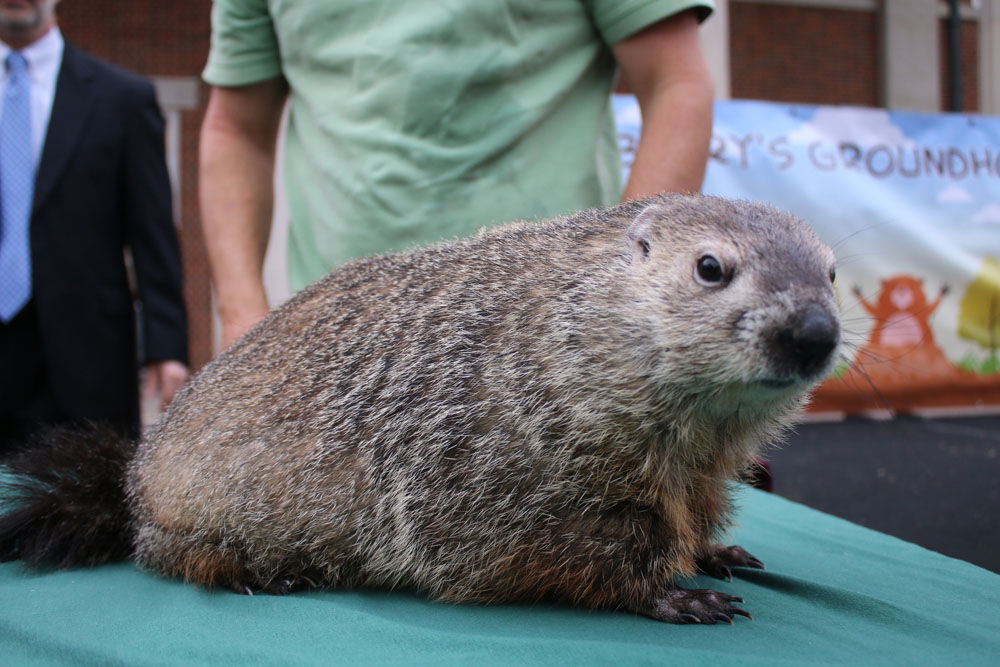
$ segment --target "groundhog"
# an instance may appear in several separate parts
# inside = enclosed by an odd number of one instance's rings
[[[19,505],[0,521],[0,556],[65,567],[129,557],[146,569],[206,586],[283,593],[298,588],[385,587],[423,591],[434,599],[460,604],[555,600],[597,609],[614,609],[676,623],[714,623],[748,615],[734,595],[680,588],[676,581],[699,571],[722,578],[734,567],[763,565],[743,549],[718,544],[731,518],[730,489],[761,447],[791,425],[812,387],[828,373],[839,354],[840,323],[832,285],[834,256],[800,219],[766,206],[693,195],[664,196],[544,222],[509,224],[472,238],[356,261],[303,290],[198,373],[136,447],[95,430],[57,433],[7,466],[19,481]]]

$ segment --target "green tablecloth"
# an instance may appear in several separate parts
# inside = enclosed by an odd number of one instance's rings
[[[636,664],[853,664],[1000,665],[1000,576],[757,490],[741,491],[739,525],[731,537],[767,563],[767,572],[744,571],[731,583],[699,577],[689,584],[741,595],[755,620],[736,617],[734,626],[675,626],[623,614],[545,605],[484,607],[437,604],[410,594],[364,591],[296,593],[285,597],[242,596],[223,591],[209,591],[156,577],[127,564],[63,572],[32,572],[15,563],[0,565],[0,664],[338,664]]]

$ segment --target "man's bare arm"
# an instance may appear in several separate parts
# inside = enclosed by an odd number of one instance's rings
[[[273,185],[277,136],[282,112],[287,96],[287,85],[283,79],[278,78],[251,85],[231,88],[215,87],[212,91],[201,132],[199,188],[202,224],[223,327],[222,346],[227,347],[249,329],[268,312],[268,303],[262,275],[273,210],[274,193]]]
[[[701,45],[696,14],[691,10],[665,19],[614,45],[613,51],[621,67],[625,83],[638,100],[642,114],[643,124],[640,142],[623,198],[627,200],[667,191],[688,192],[700,190],[707,162],[712,123],[713,82]]]

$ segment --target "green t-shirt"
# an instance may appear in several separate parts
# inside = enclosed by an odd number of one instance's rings
[[[423,242],[468,235],[483,226],[512,220],[544,218],[617,201],[621,194],[620,161],[609,96],[616,65],[608,46],[680,10],[694,6],[707,15],[711,0],[477,0],[386,2],[297,2],[290,0],[215,0],[212,45],[204,77],[209,84],[236,87],[283,75],[291,86],[291,109],[285,147],[285,181],[291,217],[288,258],[290,287],[296,290],[326,274],[333,267],[355,257],[398,250]]]

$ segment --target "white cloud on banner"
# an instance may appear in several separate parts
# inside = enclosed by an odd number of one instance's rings
[[[955,184],[951,184],[937,194],[935,198],[938,203],[970,203],[974,201],[974,197],[965,189]]]
[[[1000,204],[991,203],[978,211],[973,217],[973,222],[984,225],[1000,225]]]
[[[902,130],[892,122],[889,112],[885,110],[848,107],[819,107],[810,121],[792,131],[789,135],[791,142],[807,144],[817,142],[851,142],[863,147],[881,144],[897,146],[913,146],[914,142],[906,137]]]

